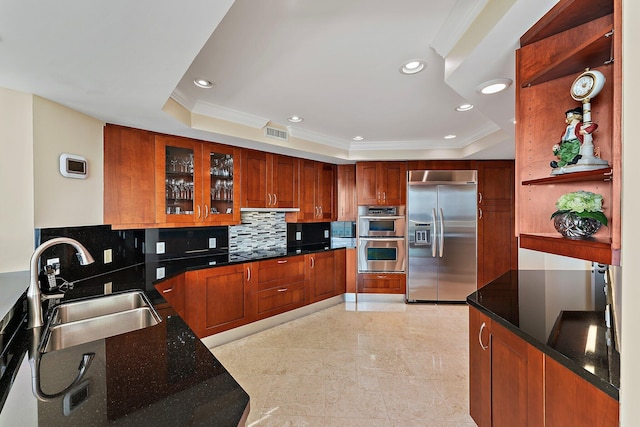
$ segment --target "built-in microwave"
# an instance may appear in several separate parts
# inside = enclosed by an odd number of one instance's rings
[[[405,206],[359,206],[358,211],[358,236],[363,237],[404,237],[406,225],[405,218]]]

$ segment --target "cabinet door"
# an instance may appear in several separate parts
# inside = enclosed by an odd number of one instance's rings
[[[154,224],[156,219],[155,184],[155,157],[154,136],[151,132],[112,125],[106,125],[104,132],[104,224],[110,224],[115,228],[124,228],[128,225]]]
[[[356,179],[356,169],[355,165],[337,165],[337,186],[338,204],[337,221],[356,221],[357,217]]]
[[[317,163],[317,189],[316,194],[318,199],[317,201],[317,205],[319,209],[319,221],[329,221],[336,220],[336,169],[335,165],[324,163]]]
[[[253,150],[244,150],[242,158],[242,166],[243,170],[242,179],[242,196],[243,200],[242,207],[247,207],[262,208],[267,207],[267,194],[270,190],[268,187],[268,168],[267,153]]]
[[[202,163],[204,167],[203,176],[203,203],[202,212],[198,219],[206,223],[215,224],[231,224],[240,222],[240,206],[239,202],[241,177],[241,150],[236,148],[218,144],[204,143],[202,151],[203,158]]]
[[[159,283],[154,286],[161,295],[184,320],[185,298],[185,274],[180,274],[180,275],[170,278]]]
[[[249,281],[250,277],[245,268],[251,265],[238,264],[233,266],[219,267],[195,271],[186,273],[185,313],[187,322],[200,338],[240,326],[249,322],[251,310],[249,309],[250,299]]]
[[[310,302],[313,303],[336,295],[336,263],[333,251],[328,251],[307,255],[308,278],[310,291]]]
[[[309,160],[300,160],[300,174],[299,205],[298,220],[303,221],[312,221],[318,218],[319,214],[319,209],[316,203],[318,187],[317,186],[317,177],[316,162]]]
[[[347,251],[350,249],[340,249],[334,251],[335,265],[335,280],[336,286],[335,291],[335,295],[340,295],[346,293],[347,271]],[[355,252],[355,248],[351,250]]]
[[[619,426],[619,402],[614,399],[549,357],[546,357],[545,373],[546,383],[545,391],[546,411],[545,420],[548,427],[576,425],[581,426],[591,425],[609,427]]]
[[[358,205],[374,205],[378,204],[378,191],[377,176],[378,172],[377,167],[377,162],[358,162],[356,165],[356,175],[357,197],[357,201]]]
[[[476,309],[470,306],[469,309],[469,380],[470,394],[469,398],[470,412],[471,416],[479,427],[491,427],[491,363],[490,342],[491,322],[489,318],[481,313]]]
[[[378,162],[378,177],[382,177],[378,184],[378,192],[382,194],[380,202],[385,205],[404,205],[406,201],[406,193],[407,179],[406,162]]]
[[[272,198],[271,202],[273,206],[284,208],[291,208],[298,207],[297,193],[298,173],[298,160],[292,157],[280,155],[272,155],[272,190],[271,192]]]
[[[156,180],[156,222],[160,224],[167,223],[196,223],[198,211],[202,215],[203,204],[202,195],[202,170],[201,143],[191,139],[160,135],[156,135],[155,140]]]
[[[530,426],[539,426],[544,425],[544,357],[542,353],[503,327],[493,322],[491,326],[491,415],[493,427]]]
[[[378,293],[401,294],[406,294],[406,275],[398,273],[390,274],[364,273],[360,273],[357,277],[357,288],[359,293]]]

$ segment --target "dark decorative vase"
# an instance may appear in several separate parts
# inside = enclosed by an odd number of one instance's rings
[[[600,221],[590,218],[583,218],[571,212],[565,212],[554,217],[554,228],[563,236],[570,239],[585,239],[590,237],[597,232],[601,225]]]

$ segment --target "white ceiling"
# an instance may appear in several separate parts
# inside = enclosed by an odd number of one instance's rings
[[[514,52],[520,36],[558,0],[188,0],[113,0],[105,3],[82,0],[39,1],[35,0],[0,0],[0,86],[40,96],[104,121],[179,135],[339,162],[369,159],[514,158],[514,87],[500,94],[480,96],[475,89],[483,81],[504,77],[514,80]],[[290,139],[286,142],[263,138],[261,128],[268,123],[289,131]],[[426,60],[427,68],[414,76],[403,75],[398,71],[404,61],[417,58]],[[216,82],[214,89],[200,89],[192,83],[197,76]],[[466,113],[455,112],[456,105],[471,101],[476,107]],[[304,117],[303,123],[291,124],[286,118],[295,114]],[[351,141],[354,135],[363,135],[364,142]],[[458,135],[454,140],[444,140],[447,134]]]

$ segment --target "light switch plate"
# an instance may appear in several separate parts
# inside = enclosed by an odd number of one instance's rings
[[[217,239],[215,238],[209,238],[209,248],[216,248],[217,246]]]
[[[157,242],[156,245],[156,253],[159,254],[164,254],[165,252],[165,242]]]
[[[296,231],[296,241],[298,241],[302,240],[302,235],[301,231]]]
[[[103,253],[104,264],[107,264],[112,262],[112,249],[105,249]]]
[[[156,268],[156,280],[158,280],[164,278],[166,273],[165,272],[165,267],[160,267]]]
[[[329,238],[329,230],[324,230],[324,238]]]

